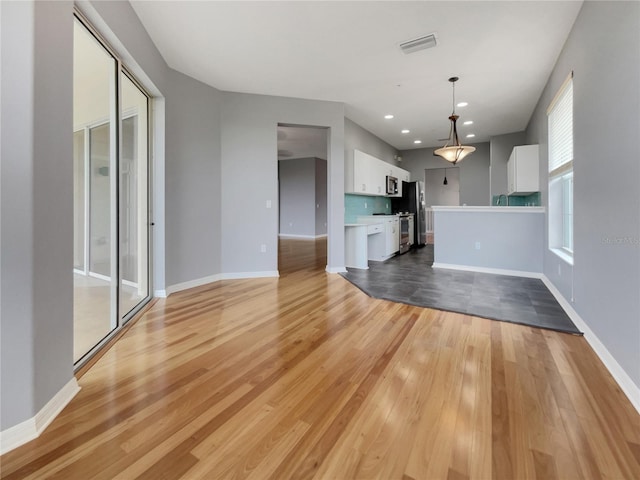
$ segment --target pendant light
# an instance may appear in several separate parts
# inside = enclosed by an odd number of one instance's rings
[[[446,185],[444,186],[448,185],[448,181],[446,176],[446,172],[447,170],[445,167],[445,173],[444,178],[443,185]]]
[[[461,161],[465,157],[476,150],[474,146],[465,146],[460,143],[457,132],[456,123],[459,116],[455,114],[455,82],[460,78],[456,77],[452,77],[447,80],[452,83],[453,93],[453,108],[452,113],[449,119],[451,122],[449,138],[443,147],[434,151],[434,154],[440,156],[454,165]]]

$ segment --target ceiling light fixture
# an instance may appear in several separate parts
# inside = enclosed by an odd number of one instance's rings
[[[468,120],[464,122],[463,121],[463,125],[469,125],[473,124],[473,121],[472,120]]]
[[[469,154],[475,151],[475,147],[462,145],[459,140],[456,126],[456,122],[459,116],[455,114],[455,83],[458,79],[458,77],[452,77],[447,80],[452,83],[453,95],[453,111],[449,118],[451,122],[449,138],[443,147],[434,151],[434,154],[440,156],[454,165],[461,161]]]
[[[420,144],[423,142],[420,140],[414,140],[414,144]]]
[[[390,114],[388,114],[383,117],[386,119],[393,119],[394,117],[394,115]]]
[[[474,138],[475,136],[475,134],[471,133],[472,134],[468,134],[467,133],[466,138]]]
[[[464,107],[468,106],[468,102],[459,102],[457,105],[457,107]]]
[[[400,132],[403,134],[407,134],[410,133],[410,130],[406,129],[404,129]]]

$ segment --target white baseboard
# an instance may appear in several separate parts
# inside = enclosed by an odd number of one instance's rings
[[[587,324],[573,308],[570,303],[544,274],[541,279],[576,326],[580,330],[584,333],[584,337],[620,387],[623,392],[628,398],[636,410],[640,413],[640,387],[633,382],[633,381]]]
[[[325,269],[326,272],[333,274],[343,273],[347,272],[346,268],[344,266],[340,267],[331,267],[327,265]]]
[[[223,273],[209,276],[169,286],[164,290],[159,290],[154,292],[155,296],[158,297],[165,298],[173,293],[188,289],[193,288],[223,280],[232,279],[266,278],[275,277],[279,277],[279,271],[259,271],[257,272],[243,272]]]
[[[303,239],[314,240],[322,238],[326,238],[328,236],[327,234],[315,235],[307,235],[285,234],[278,234],[278,237],[284,239]]]
[[[165,292],[166,296],[168,296],[179,291],[180,291],[219,281],[223,278],[221,274],[217,274],[209,276],[168,286],[166,288]]]
[[[222,279],[241,279],[260,278],[264,278],[279,277],[279,271],[259,271],[257,272],[246,272],[222,273]]]
[[[542,279],[543,274],[538,272],[534,272],[515,270],[501,269],[454,264],[438,263],[433,262],[433,268],[451,269],[456,270],[503,275],[516,276],[528,278],[535,278]]]
[[[0,456],[38,437],[80,390],[75,377],[71,377],[73,378],[33,417],[5,430],[0,432]]]

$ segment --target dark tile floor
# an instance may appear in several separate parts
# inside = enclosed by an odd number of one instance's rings
[[[394,257],[384,262],[369,262],[369,270],[351,269],[341,275],[370,296],[413,305],[450,311],[575,334],[582,334],[576,327],[551,293],[540,279],[443,269],[433,269],[433,245],[428,245],[422,248],[409,250],[406,254]]]

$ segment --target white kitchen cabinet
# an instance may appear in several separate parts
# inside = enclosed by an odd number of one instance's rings
[[[514,147],[507,164],[508,187],[507,195],[527,195],[539,191],[539,149],[538,145],[525,145]]]
[[[372,161],[374,158],[364,154],[359,155],[354,152],[353,178],[353,184],[351,192],[345,185],[345,193],[355,193],[365,195],[384,195],[384,178],[379,165]]]
[[[375,216],[363,216],[357,217],[357,223],[372,224],[382,224],[382,234],[368,235],[368,259],[374,261],[384,261],[396,254],[399,249],[399,220],[397,215],[377,215]]]
[[[345,159],[345,193],[350,193],[363,195],[384,196],[402,196],[401,183],[404,178],[409,178],[409,172],[406,171],[358,150],[354,149],[353,159]],[[398,178],[398,193],[394,195],[386,195],[386,177],[389,175]]]
[[[399,229],[399,219],[397,216],[393,216],[393,218],[387,218],[385,221],[386,249],[385,254],[390,257],[399,251],[399,238],[400,234]]]

